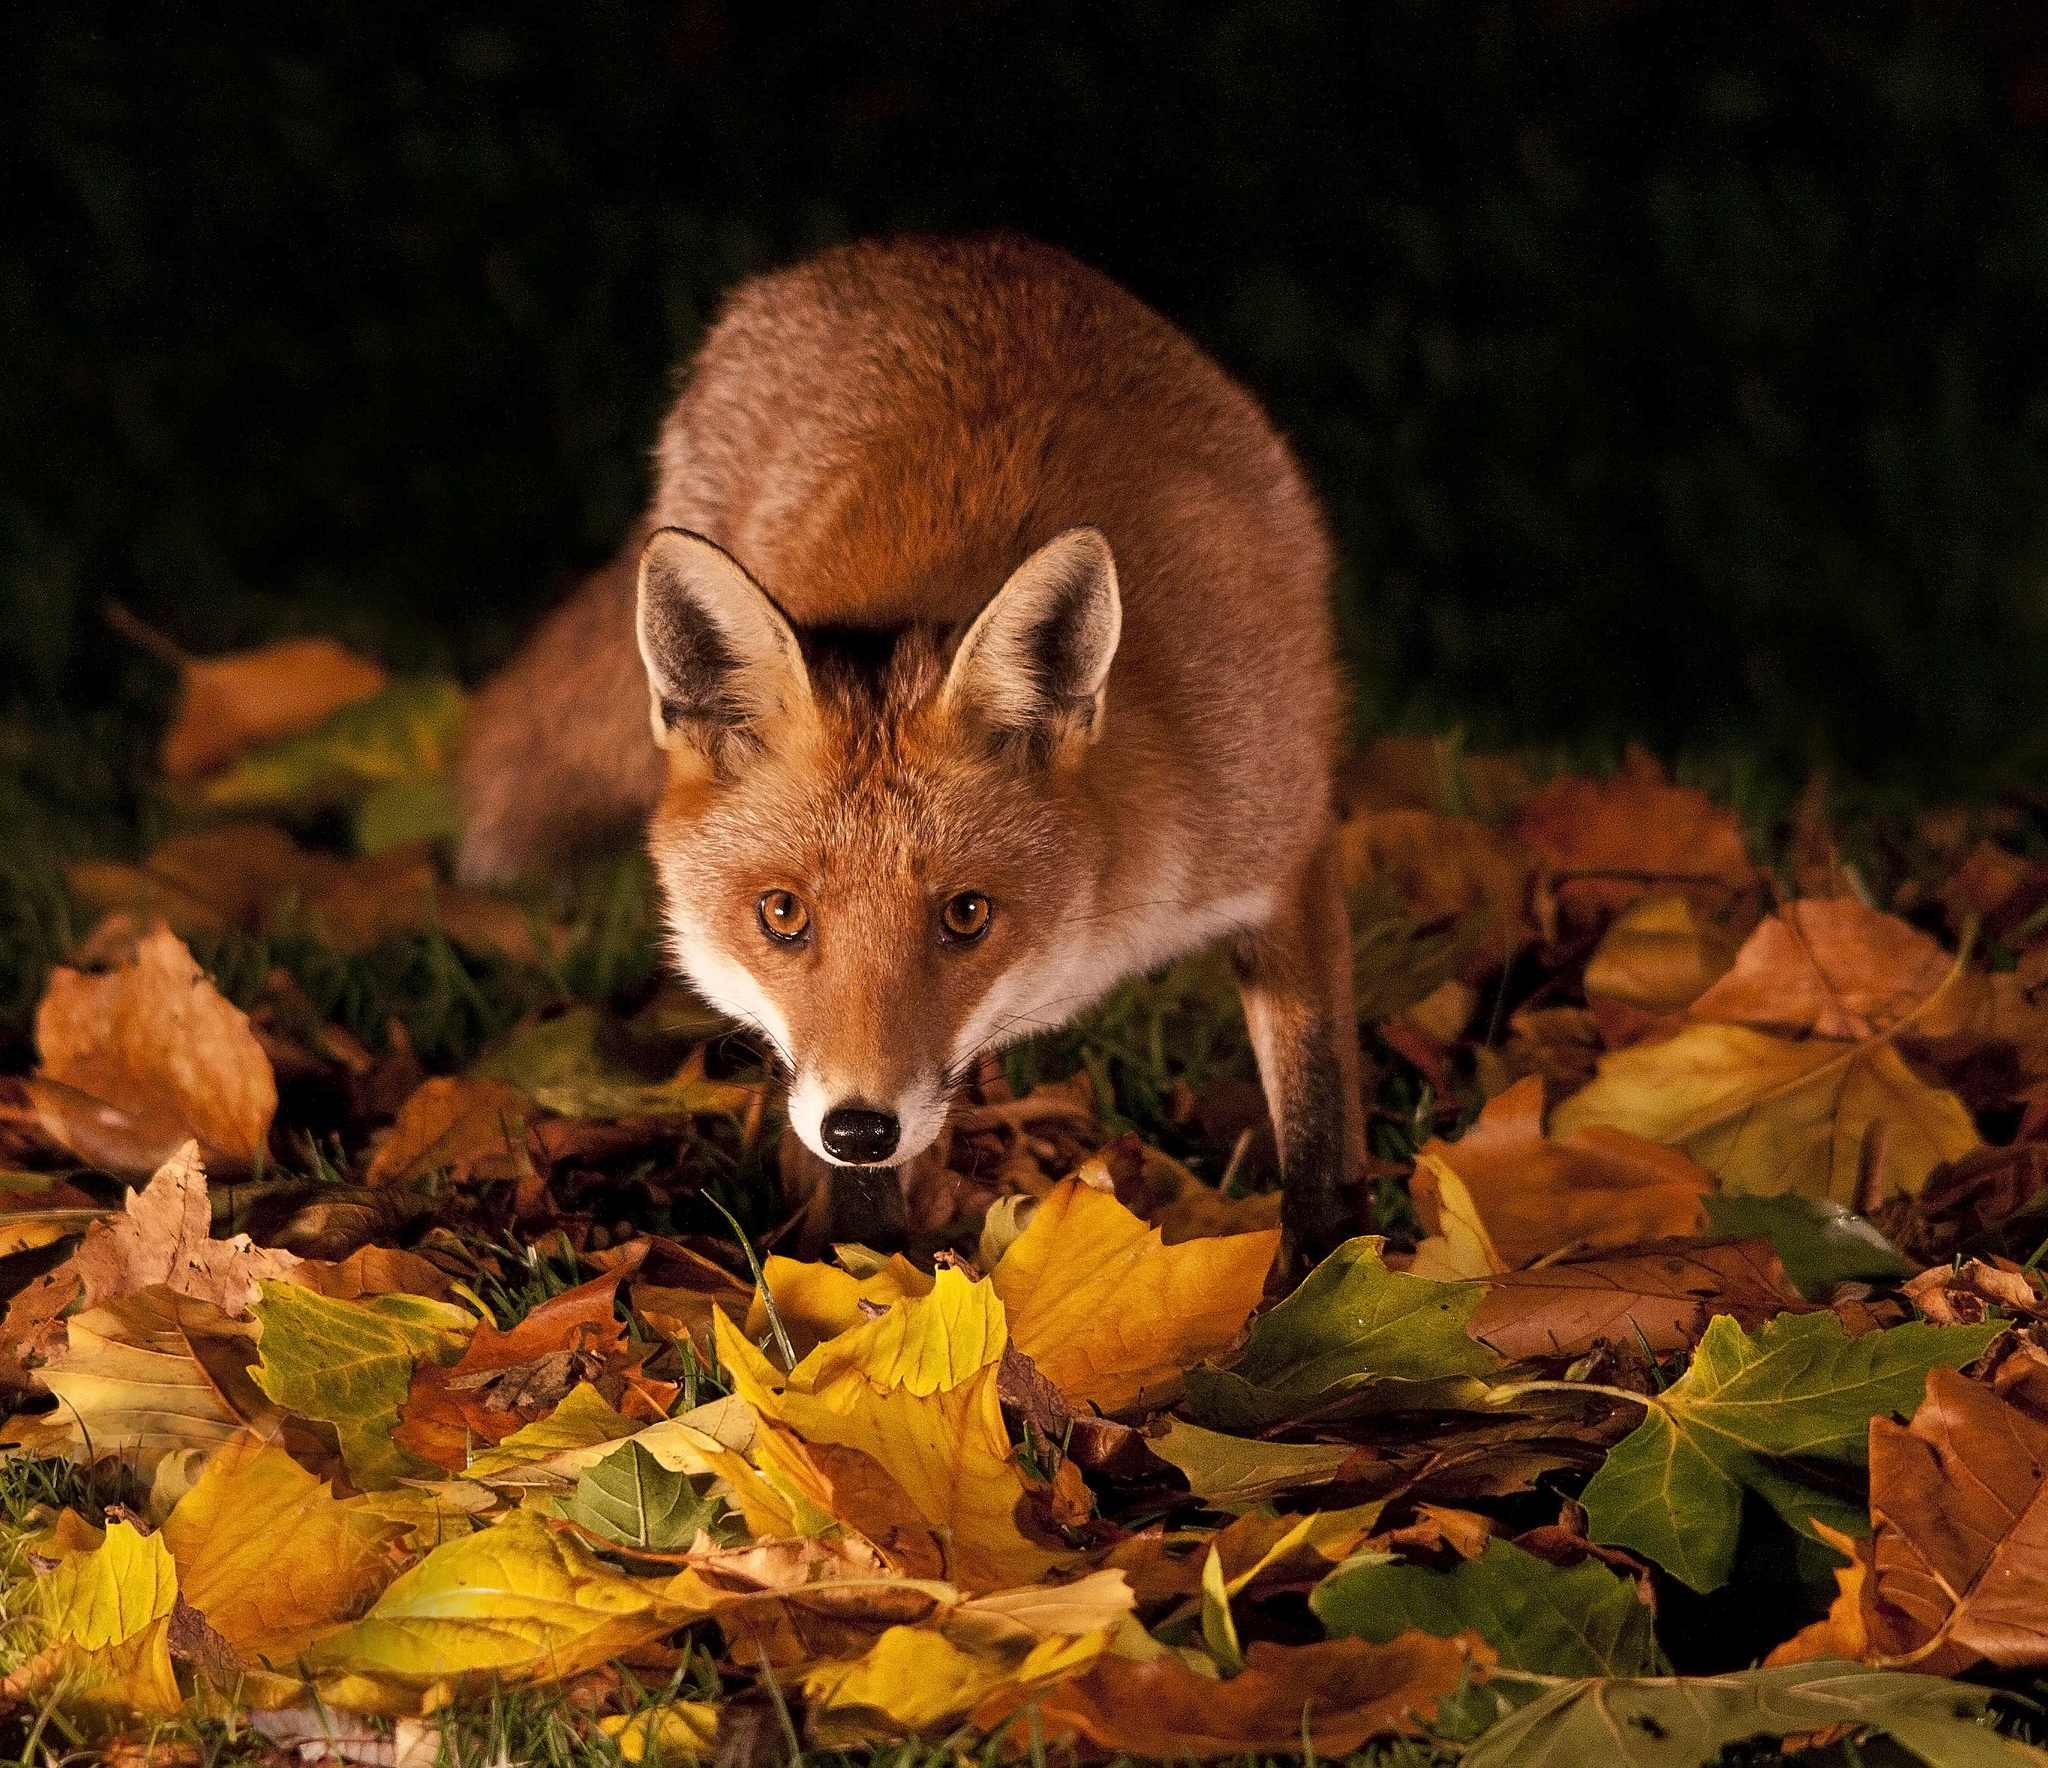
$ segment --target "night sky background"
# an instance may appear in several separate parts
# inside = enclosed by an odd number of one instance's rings
[[[1975,792],[2048,779],[2048,12],[2035,4],[1577,4],[908,0],[790,6],[566,0],[524,6],[307,0],[289,5],[15,5],[0,26],[0,739],[18,803],[103,805],[160,721],[169,674],[104,627],[110,597],[201,654],[298,631],[332,634],[399,667],[484,673],[631,522],[672,372],[735,279],[858,233],[1011,225],[1074,249],[1175,318],[1269,402],[1327,501],[1345,560],[1340,594],[1361,730],[1466,728],[1468,741],[1614,749],[1626,738],[1796,781],[1809,767],[1903,794]]]

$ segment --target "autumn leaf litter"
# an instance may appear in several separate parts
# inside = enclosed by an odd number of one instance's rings
[[[189,825],[137,864],[78,867],[73,892],[102,919],[42,998],[34,1073],[0,1084],[6,1182],[9,1571],[0,1700],[23,1730],[107,1754],[223,1721],[258,1752],[424,1764],[476,1707],[530,1687],[589,1745],[637,1763],[917,1739],[977,1753],[1174,1759],[1359,1751],[1395,1736],[1465,1762],[1688,1760],[1751,1737],[1885,1735],[1929,1763],[2036,1759],[1980,1721],[2048,1660],[2048,1304],[2028,1253],[2048,1232],[2048,878],[2024,812],[1924,822],[1880,902],[1809,794],[1764,870],[1733,817],[1637,755],[1618,777],[1532,779],[1517,762],[1387,740],[1343,778],[1366,1048],[1377,1067],[1371,1221],[1285,1298],[1269,1289],[1278,1215],[1227,1079],[1124,1096],[1102,1061],[1016,1089],[985,1068],[935,1151],[907,1174],[912,1253],[819,1246],[799,1162],[777,1179],[778,1102],[714,1022],[674,989],[534,1015],[458,1071],[430,1074],[395,1025],[379,1048],[320,1015],[282,969],[245,1010],[194,959],[193,941],[295,927],[346,951],[417,929],[533,966],[570,937],[538,908],[450,891],[436,872],[458,698],[315,644],[190,664],[163,771]],[[701,1200],[752,1203],[757,1269]],[[349,853],[303,839],[309,805],[349,827]]]

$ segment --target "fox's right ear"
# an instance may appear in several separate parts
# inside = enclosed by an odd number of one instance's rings
[[[685,529],[659,529],[646,544],[640,563],[637,620],[638,645],[648,673],[655,739],[673,754],[697,754],[711,770],[737,746],[758,745],[764,727],[781,716],[806,712],[811,702],[809,681],[796,637],[785,616],[738,562],[711,540]]]

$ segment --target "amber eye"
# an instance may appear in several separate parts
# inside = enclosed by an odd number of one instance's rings
[[[941,909],[941,924],[946,937],[956,941],[971,941],[979,938],[986,930],[991,919],[992,907],[988,898],[977,892],[962,892],[948,899]]]
[[[801,899],[786,890],[771,890],[762,896],[757,906],[761,927],[771,938],[784,943],[792,943],[800,939],[809,928],[810,913]]]

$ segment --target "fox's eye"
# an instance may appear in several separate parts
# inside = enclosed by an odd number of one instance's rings
[[[780,942],[793,943],[802,937],[808,929],[810,917],[807,907],[797,896],[786,890],[771,890],[760,898],[757,909],[761,926],[770,937]]]
[[[979,892],[960,892],[946,901],[941,910],[941,925],[946,936],[954,941],[974,941],[987,931],[993,908],[988,898]]]

